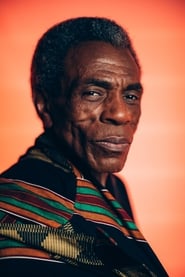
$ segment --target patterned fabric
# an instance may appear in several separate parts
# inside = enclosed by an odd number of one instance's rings
[[[88,220],[99,223],[103,225],[108,225],[118,229],[131,239],[131,235],[137,239],[144,240],[136,226],[128,215],[115,200],[107,190],[103,190],[104,197],[108,196],[108,200],[113,204],[114,208],[118,209],[120,214],[126,218],[124,227],[123,224],[124,218],[119,220],[102,197],[100,193],[91,183],[78,177],[77,186],[77,195],[75,203],[42,187],[13,180],[1,179],[1,189],[2,195],[0,199],[1,201],[0,205],[2,209],[17,218],[27,220],[32,222],[32,224],[24,224],[17,221],[13,223],[5,223],[12,219],[6,215],[2,220],[0,227],[0,234],[6,238],[1,245],[1,254],[3,257],[17,255],[23,247],[24,255],[43,258],[51,258],[64,261],[77,266],[81,264],[97,267],[104,267],[104,263],[96,254],[95,249],[103,242],[95,240],[95,237],[80,233],[75,232],[72,225],[69,221],[75,212],[84,217]],[[112,271],[119,276],[131,276],[129,275],[121,275],[123,271],[132,272],[132,269],[125,269],[113,268]],[[140,265],[134,269],[143,274],[146,270],[147,275],[141,276],[149,276],[149,271]],[[100,228],[98,230],[108,237],[110,242],[116,244],[116,242]],[[150,276],[156,276],[150,273]]]
[[[64,260],[77,265],[80,263],[89,264],[95,266],[102,266],[103,264],[101,260],[97,258],[93,250],[93,246],[95,243],[94,237],[85,235],[82,233],[75,233],[71,224],[70,223],[66,224],[64,228],[55,228],[33,224],[18,224],[4,223],[1,227],[0,234],[6,237],[11,238],[18,242],[20,242],[19,247],[25,247],[25,245],[43,249],[47,251],[47,253],[52,253],[53,258],[57,260]],[[8,255],[15,252],[12,246],[7,250]],[[24,252],[29,251],[29,248],[25,249],[24,248]],[[4,255],[6,255],[6,248],[4,249]],[[17,244],[15,248],[19,245]]]
[[[167,276],[139,230],[131,217],[123,207],[115,198],[108,189],[85,179],[77,169],[54,150],[48,144],[47,140],[43,143],[44,147],[36,147],[29,149],[28,153],[20,159],[22,161],[29,160],[33,160],[33,164],[38,160],[44,162],[44,169],[46,164],[50,164],[53,168],[57,168],[58,172],[64,172],[75,177],[75,190],[74,197],[68,197],[69,193],[60,194],[51,189],[52,183],[50,183],[49,187],[22,180],[7,178],[0,178],[0,255],[3,259],[13,257],[26,257],[32,259],[51,261],[57,261],[57,263],[65,263],[85,270],[94,272],[96,276],[125,276],[129,277],[136,276]],[[153,269],[155,269],[155,263],[159,267],[160,275],[154,274],[148,267],[147,263],[151,264],[149,259],[153,260]],[[66,188],[71,192],[71,188],[66,182]],[[39,172],[43,180],[42,175],[45,171]],[[28,169],[31,173],[32,168]],[[61,182],[60,186],[64,187]],[[55,178],[53,175],[53,183]]]
[[[77,181],[77,194],[75,203],[42,187],[31,184],[27,184],[19,181],[13,181],[2,178],[0,181],[2,194],[1,199],[1,207],[2,207],[9,212],[25,219],[36,221],[42,224],[55,227],[59,227],[64,224],[70,219],[74,212],[78,213],[88,220],[89,220],[103,224],[112,226],[119,229],[125,236],[145,241],[142,235],[137,228],[135,224],[124,209],[121,206],[113,197],[107,189],[102,189],[102,192],[105,199],[103,199],[101,193],[93,185],[90,181],[82,179],[78,176]],[[122,218],[119,219],[107,203],[109,202]]]
[[[116,200],[110,192],[106,188],[102,188],[100,193],[97,189],[91,182],[80,177],[80,173],[75,169],[75,173],[77,176],[77,194],[75,204],[75,208],[80,211],[80,214],[84,217],[89,220],[95,221],[106,225],[110,225],[114,227],[119,229],[125,236],[129,238],[133,238],[137,240],[145,241],[143,236],[132,219]]]

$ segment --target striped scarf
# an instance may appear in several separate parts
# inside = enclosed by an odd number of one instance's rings
[[[47,259],[53,259],[66,262],[78,266],[89,266],[95,269],[105,267],[104,263],[96,254],[94,250],[100,242],[94,236],[86,234],[82,232],[76,232],[73,227],[71,220],[74,215],[78,215],[88,221],[95,223],[99,232],[112,244],[117,246],[117,241],[104,230],[103,226],[109,226],[118,230],[127,238],[145,242],[145,240],[132,219],[119,203],[108,190],[102,187],[100,190],[88,180],[84,179],[79,171],[73,165],[73,171],[76,176],[77,185],[76,190],[76,200],[72,201],[46,188],[36,185],[17,180],[6,179],[0,178],[0,206],[1,210],[0,215],[1,219],[0,228],[0,234],[2,238],[0,249],[0,256],[4,257],[22,254],[22,249],[25,256],[29,256]],[[144,265],[140,265],[135,268],[113,268],[112,272],[119,276],[156,276],[147,270]],[[130,275],[135,271],[138,275]]]

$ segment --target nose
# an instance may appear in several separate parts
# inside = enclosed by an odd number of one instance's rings
[[[127,103],[126,104],[122,96],[117,96],[115,95],[111,98],[113,99],[107,99],[106,104],[105,102],[103,113],[102,111],[101,118],[102,122],[106,123],[110,123],[116,125],[120,125],[129,123],[131,120],[131,112]]]

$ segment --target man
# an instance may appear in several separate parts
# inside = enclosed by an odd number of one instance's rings
[[[22,156],[17,163],[1,174],[1,230],[1,268],[4,274],[13,273],[17,276],[26,276],[26,274],[40,272],[42,276],[93,276],[168,276],[155,255],[135,224],[124,184],[116,177],[112,173],[120,171],[123,167],[139,121],[142,92],[140,65],[127,33],[113,21],[102,18],[76,18],[61,23],[53,27],[45,33],[38,43],[33,58],[31,70],[31,80],[33,100],[37,112],[43,123],[44,133],[36,139],[35,145]]]

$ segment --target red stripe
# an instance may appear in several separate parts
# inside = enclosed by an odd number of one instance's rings
[[[91,204],[95,206],[97,205],[104,208],[108,208],[108,207],[103,199],[96,197],[98,196],[89,195],[85,195],[77,194],[76,201],[78,201],[78,202],[91,205]]]
[[[38,196],[35,196],[31,194],[28,192],[8,190],[4,190],[3,195],[19,201],[22,201],[22,203],[28,204],[35,207],[39,208],[40,210],[47,211],[53,213],[54,213],[65,218],[65,219],[69,219],[71,216],[72,215],[64,210],[60,210],[56,208],[52,207],[52,206],[45,202],[41,199],[38,198]]]

